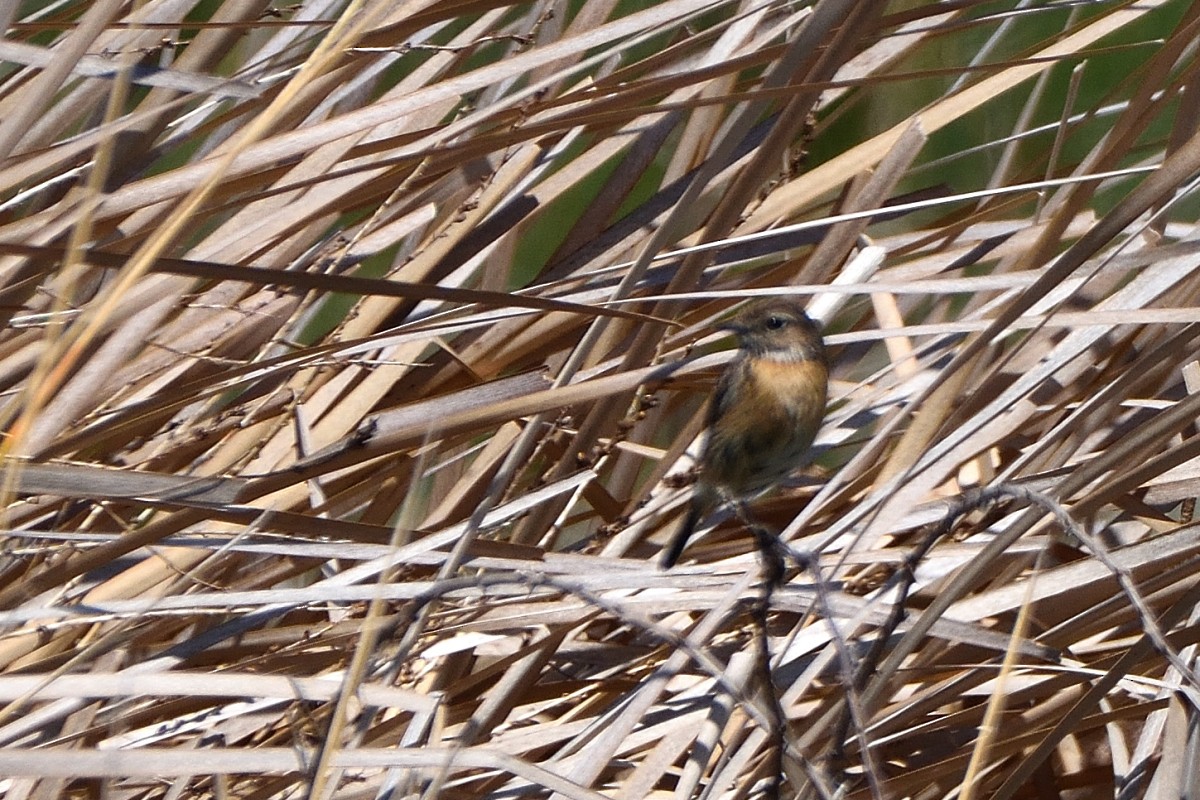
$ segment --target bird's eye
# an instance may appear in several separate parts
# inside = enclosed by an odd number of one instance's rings
[[[771,316],[767,318],[766,323],[767,328],[773,330],[778,330],[786,326],[787,322],[785,318],[778,316]]]

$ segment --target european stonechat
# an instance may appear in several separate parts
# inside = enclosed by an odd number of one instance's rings
[[[740,352],[721,375],[708,410],[708,438],[700,459],[700,476],[685,520],[661,558],[662,569],[673,567],[699,522],[723,503],[740,500],[774,487],[803,461],[823,420],[827,400],[829,365],[820,330],[797,301],[786,298],[772,298],[750,304],[720,329],[733,331],[740,338]]]

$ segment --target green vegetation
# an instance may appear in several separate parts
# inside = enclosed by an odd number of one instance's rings
[[[123,2],[0,3],[0,411],[5,515],[0,562],[0,798],[423,797],[1180,798],[1192,784],[1200,690],[1194,665],[1200,542],[1192,517],[1200,461],[1195,176],[1200,174],[1195,45],[1200,8],[1189,2],[701,2]],[[705,399],[732,352],[716,324],[747,296],[772,292],[811,296],[834,358],[831,404],[811,465],[780,490],[713,517],[670,572],[655,563],[688,503]],[[781,586],[765,586],[754,526],[780,534],[794,557]]]

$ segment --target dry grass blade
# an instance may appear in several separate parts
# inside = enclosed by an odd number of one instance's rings
[[[0,799],[445,797],[1148,798],[1185,796],[1195,779],[1200,531],[1193,519],[1200,469],[1199,93],[1196,85],[1200,6],[1176,0],[960,4],[753,0],[399,3],[326,0],[185,3],[63,0],[0,5],[0,444],[5,516],[0,561]],[[833,356],[831,403],[809,465],[775,492],[714,514],[671,571],[654,566],[690,499],[693,460],[715,374],[732,356],[713,327],[742,300],[768,293],[811,298]],[[764,558],[776,533],[793,558],[777,586]]]

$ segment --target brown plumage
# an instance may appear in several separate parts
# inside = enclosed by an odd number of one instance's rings
[[[828,363],[821,332],[797,301],[783,297],[752,302],[727,324],[718,326],[739,335],[740,353],[727,367],[717,385],[708,413],[708,438],[700,459],[701,473],[686,519],[664,553],[660,564],[667,569],[675,564],[698,524],[722,503],[745,498],[775,486],[803,461],[822,422],[827,399]]]

